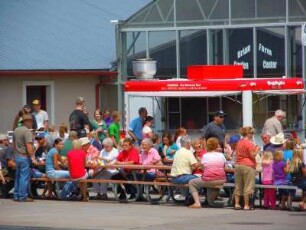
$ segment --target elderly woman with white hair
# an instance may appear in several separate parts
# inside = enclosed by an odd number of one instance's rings
[[[104,148],[100,151],[99,159],[103,161],[104,165],[110,164],[114,164],[116,161],[117,157],[119,153],[117,149],[113,147],[114,145],[113,140],[110,138],[105,138],[102,143]],[[97,199],[103,200],[107,200],[108,199],[107,192],[107,184],[103,183],[104,184],[98,183],[93,183],[94,188],[97,193]],[[111,179],[114,175],[118,174],[118,170],[114,169],[106,169],[108,170],[103,170],[99,171],[95,176],[94,174],[94,179]]]
[[[140,163],[143,165],[155,165],[162,164],[160,155],[159,154],[157,150],[153,147],[153,143],[151,139],[150,138],[146,138],[142,140],[141,145],[141,150]],[[145,180],[148,181],[153,181],[156,177],[156,173],[157,171],[153,169],[149,169],[151,170],[148,170],[145,176]]]

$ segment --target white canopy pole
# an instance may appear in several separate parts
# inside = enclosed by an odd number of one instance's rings
[[[252,97],[252,91],[248,90],[249,91],[244,91],[242,92],[242,96],[243,118],[243,126],[253,126],[253,109],[252,104],[253,106]]]

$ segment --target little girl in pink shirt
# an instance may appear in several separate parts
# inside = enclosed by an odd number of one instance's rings
[[[263,152],[262,161],[262,184],[267,185],[273,185],[274,181],[273,183],[273,157],[272,152],[268,151],[264,151],[266,152]],[[264,208],[266,208],[266,210],[269,206],[273,209],[275,209],[276,205],[276,192],[274,188],[265,188],[264,191]]]

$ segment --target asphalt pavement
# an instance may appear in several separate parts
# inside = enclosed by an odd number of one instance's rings
[[[300,230],[306,230],[306,212],[301,212],[270,210],[256,209],[252,211],[236,211],[231,208],[213,208],[191,209],[184,206],[172,203],[163,203],[159,205],[152,205],[142,202],[130,202],[126,204],[121,204],[115,201],[102,201],[92,200],[88,202],[45,200],[36,200],[33,202],[15,202],[9,199],[0,199],[0,229],[11,230],[16,229],[21,230],[46,230],[63,229],[67,230],[78,229],[148,229],[156,230],[161,229],[173,229],[177,230],[182,229],[206,229],[213,230],[220,229],[225,230],[229,229],[242,230],[263,230],[267,229],[272,230]]]

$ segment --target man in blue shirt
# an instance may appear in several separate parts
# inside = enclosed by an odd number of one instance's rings
[[[139,117],[133,119],[130,123],[128,133],[130,136],[134,141],[136,145],[140,146],[142,139],[142,130],[145,119],[147,116],[147,109],[144,107],[142,107],[138,109]]]

